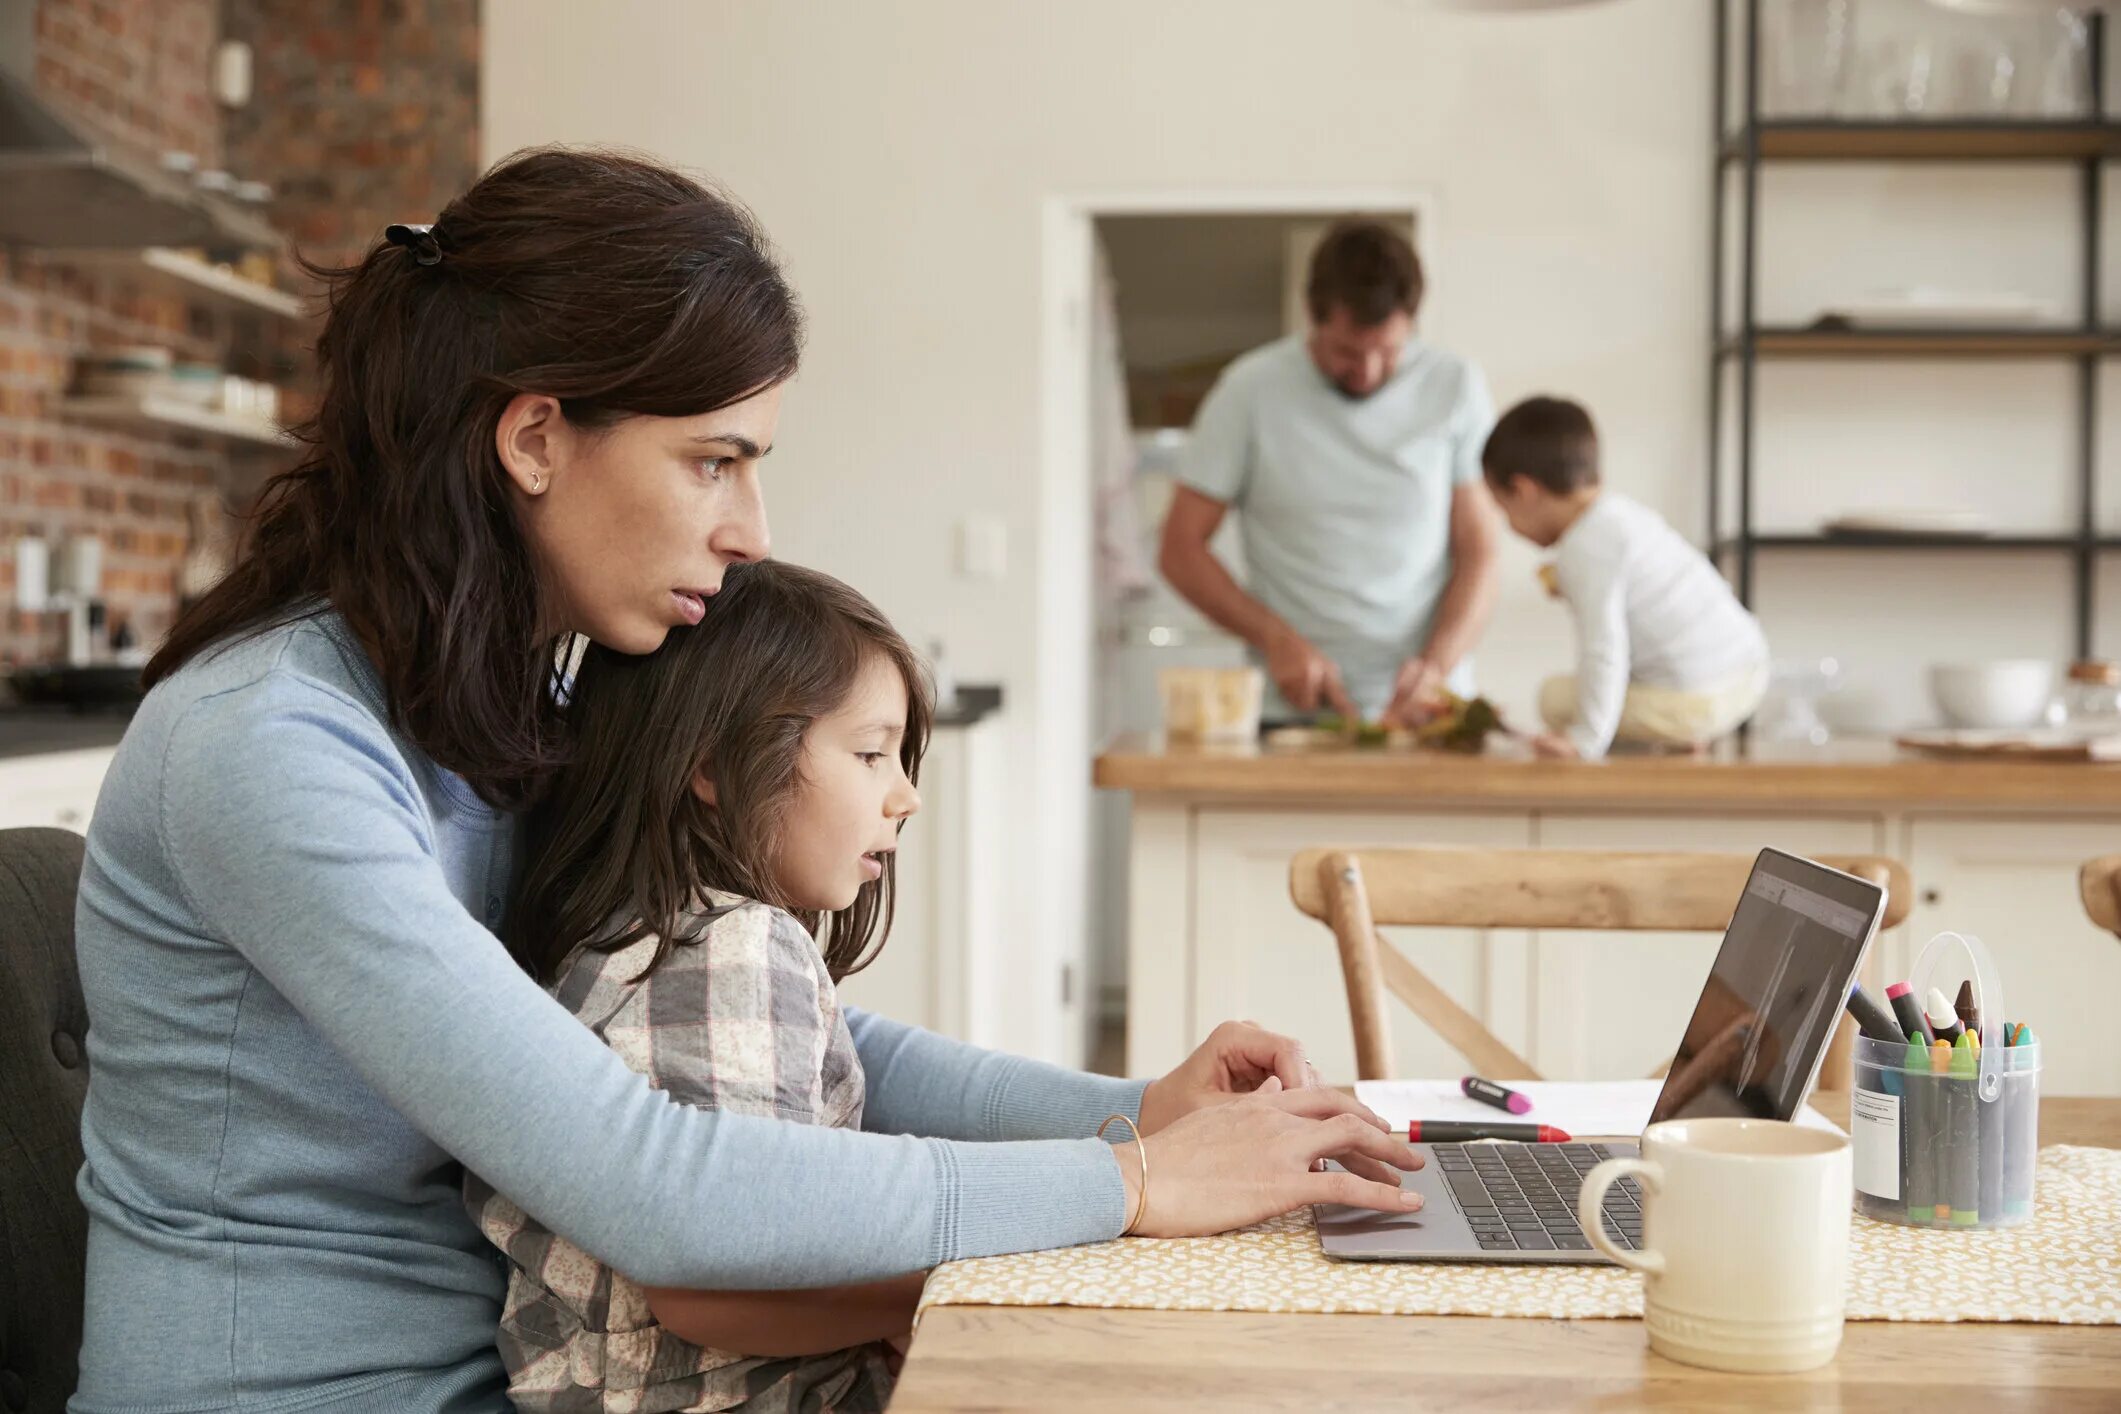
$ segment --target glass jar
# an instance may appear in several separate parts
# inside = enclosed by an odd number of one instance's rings
[[[2080,660],[2071,664],[2062,696],[2068,724],[2074,727],[2107,728],[2121,733],[2121,663],[2101,660]]]

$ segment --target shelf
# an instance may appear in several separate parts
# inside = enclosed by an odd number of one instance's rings
[[[119,274],[155,291],[190,300],[210,302],[227,308],[289,320],[301,319],[306,312],[303,301],[296,296],[235,275],[172,249],[152,247],[136,250],[54,250],[49,257],[85,269]]]
[[[178,432],[211,437],[232,443],[278,447],[294,447],[296,440],[282,429],[257,417],[237,416],[167,398],[149,397],[89,396],[63,399],[58,408],[64,418],[118,427],[133,431],[164,434]]]
[[[1866,534],[1774,534],[1753,536],[1754,549],[1843,550],[1905,550],[1990,552],[2001,551],[2076,551],[2082,543],[2076,535],[1998,535],[1976,536],[1931,533],[1900,535]],[[1736,537],[1718,540],[1713,553],[1718,556],[1734,553],[1740,548]],[[2099,550],[2121,549],[2121,537],[2095,537],[2092,547]]]
[[[1770,120],[1758,124],[1759,156],[1766,161],[2055,162],[2121,158],[2121,124],[2090,121],[2038,122],[1936,122],[1932,123]],[[1743,131],[1725,137],[1720,154],[1725,162],[1740,162],[1746,154]]]
[[[1760,328],[1753,336],[1754,351],[1759,358],[2053,358],[2121,355],[2121,331],[2106,330],[1957,327],[1907,328],[1783,328]],[[1724,358],[1742,354],[1742,340],[1730,335],[1718,348]]]

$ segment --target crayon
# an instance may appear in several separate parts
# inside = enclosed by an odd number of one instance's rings
[[[2038,1146],[2037,1129],[2039,1062],[2031,1029],[2022,1023],[2015,1028],[2013,1049],[2008,1053],[2004,1071],[2005,1137],[2005,1159],[2003,1185],[2004,1214],[2011,1221],[2030,1215],[2034,1193]]]
[[[1947,1224],[1952,1218],[1949,1149],[1951,1109],[1947,1077],[1952,1051],[1950,1045],[1940,1038],[1930,1046],[1930,1065],[1929,1148],[1932,1165],[1934,1205],[1933,1221]]]
[[[1870,1039],[1890,1043],[1900,1042],[1904,1034],[1893,1013],[1874,999],[1858,984],[1852,983],[1845,1003],[1847,1012],[1857,1021],[1861,1033]]]
[[[1964,1030],[1952,1045],[1947,1084],[1952,1098],[1952,1123],[1949,1131],[1950,1219],[1954,1226],[1975,1226],[1980,1222],[1980,1178],[1978,1066],[1970,1036]]]
[[[1909,1220],[1925,1225],[1933,1221],[1935,1208],[1930,1112],[1929,1049],[1918,1033],[1909,1033],[1903,1065],[1904,1096],[1901,1129],[1902,1169]]]
[[[1476,1076],[1466,1076],[1461,1079],[1461,1091],[1468,1097],[1514,1114],[1526,1114],[1533,1108],[1529,1098],[1492,1081]]]
[[[1981,1030],[1979,1010],[1975,1002],[1972,979],[1963,982],[1953,1003],[1953,1010],[1967,1031],[1976,1034]]]
[[[1942,992],[1934,987],[1929,990],[1926,1013],[1930,1029],[1935,1040],[1951,1045],[1965,1029]]]
[[[1919,1036],[1925,1048],[1935,1038],[1910,985],[1904,981],[1888,986],[1887,995],[1898,1023],[1898,1034],[1906,1036]]]

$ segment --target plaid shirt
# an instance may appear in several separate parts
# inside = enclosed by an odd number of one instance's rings
[[[703,928],[696,941],[674,948],[655,973],[636,981],[658,944],[653,936],[608,953],[584,950],[571,959],[555,990],[557,998],[637,1071],[681,1103],[843,1128],[861,1126],[864,1075],[822,956],[810,934],[789,914],[732,895],[711,893],[690,920]],[[639,1286],[541,1225],[477,1177],[466,1175],[465,1199],[482,1232],[508,1256],[512,1271],[497,1345],[510,1374],[510,1396],[523,1414],[665,1414],[670,1411],[880,1411],[892,1385],[887,1348],[880,1344],[802,1358],[756,1358],[694,1346],[658,1326]]]

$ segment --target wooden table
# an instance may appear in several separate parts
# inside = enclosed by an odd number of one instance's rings
[[[1318,1411],[1395,1409],[1482,1410],[1634,1410],[2039,1411],[2043,1414],[2121,1410],[2121,1327],[1850,1322],[1837,1360],[1817,1371],[1789,1376],[1741,1376],[1694,1369],[1649,1353],[1639,1321],[1173,1312],[1032,1307],[940,1307],[925,1314],[892,1408],[895,1414],[963,1414],[1031,1410]],[[2121,1147],[2121,1100],[2049,1099],[2041,1107],[2041,1142]],[[1845,1124],[1847,1095],[1821,1095],[1817,1107]]]

